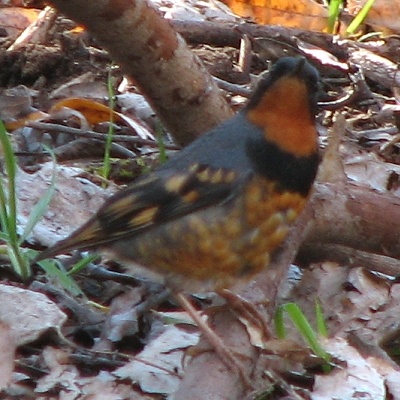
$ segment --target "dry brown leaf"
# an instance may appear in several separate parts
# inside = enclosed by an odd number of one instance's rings
[[[112,373],[119,379],[137,381],[143,391],[149,393],[156,393],[169,394],[174,393],[180,381],[179,375],[183,373],[184,352],[189,347],[198,344],[199,332],[189,332],[172,325],[171,325],[156,339],[148,344],[140,354],[130,362]]]
[[[94,101],[90,99],[80,98],[68,98],[59,101],[53,105],[49,111],[50,113],[54,113],[63,109],[64,108],[69,108],[78,111],[84,115],[89,124],[94,125],[98,123],[110,121],[111,117],[113,118],[115,122],[121,122],[121,120],[117,113],[109,108],[109,107],[98,102]]]
[[[348,178],[360,185],[364,185],[382,193],[386,193],[388,186],[388,182],[390,175],[394,172],[400,175],[400,169],[398,165],[387,163],[382,163],[375,154],[371,153],[363,154],[346,157],[344,164],[345,172]],[[399,189],[391,191],[394,193],[399,195]]]
[[[0,390],[4,389],[9,383],[14,366],[15,344],[14,338],[11,332],[9,325],[3,322],[0,322],[0,352],[1,356],[0,371]]]
[[[382,29],[386,33],[392,32],[399,33],[400,31],[400,0],[375,0],[375,1],[367,16],[365,22],[379,29]],[[356,16],[366,2],[366,0],[349,0],[347,3],[348,12],[352,15]]]
[[[356,399],[354,398],[373,399],[398,398],[399,393],[398,386],[392,384],[389,389],[387,383],[387,379],[389,375],[393,382],[400,380],[400,372],[386,367],[386,361],[372,357],[366,357],[359,353],[357,349],[351,346],[343,338],[334,338],[329,340],[325,344],[325,349],[339,359],[346,362],[341,367],[326,375],[317,375],[315,379],[315,383],[311,397],[313,400],[342,399]]]
[[[0,303],[6,306],[0,308],[0,320],[6,323],[10,326],[14,342],[19,345],[31,342],[37,339],[46,331],[51,328],[59,330],[68,317],[44,294],[16,287],[0,284]]]
[[[6,31],[8,36],[13,39],[17,37],[24,29],[36,20],[40,10],[33,9],[29,9],[18,7],[10,7],[8,8],[0,8],[0,26]]]
[[[78,168],[55,166],[51,163],[45,163],[42,168],[33,174],[29,174],[19,169],[17,175],[18,219],[19,229],[24,229],[29,215],[33,207],[46,191],[51,181],[54,167],[56,176],[57,189],[44,216],[35,226],[29,238],[34,242],[49,246],[62,239],[94,214],[104,202],[107,197],[115,191],[115,187],[111,186],[107,189],[103,189],[86,179],[79,176],[83,171]]]
[[[32,93],[25,86],[20,86],[18,87],[9,89],[0,95],[0,116],[9,132],[24,126],[29,121],[40,120],[47,117],[48,115],[32,106]]]
[[[32,107],[27,113],[27,114],[20,117],[17,120],[13,121],[4,122],[6,129],[10,132],[23,127],[29,122],[32,121],[37,121],[45,119],[45,118],[49,116],[45,113]]]
[[[109,371],[100,371],[96,376],[83,376],[76,366],[68,363],[68,359],[69,355],[67,351],[50,347],[46,347],[42,354],[46,369],[46,374],[40,378],[34,391],[36,400],[77,399],[106,400],[117,400],[121,399],[140,400],[145,400],[150,398],[137,393],[134,385],[129,385],[123,382],[119,382]]]
[[[326,29],[327,25],[327,10],[321,5],[312,0],[298,0],[294,1],[290,0],[223,0],[223,2],[229,6],[233,12],[243,17],[249,17],[253,19],[258,23],[263,24],[280,25],[290,27],[294,27],[318,31],[322,31]]]
[[[97,79],[95,73],[90,71],[82,74],[77,77],[75,77],[62,84],[49,93],[49,99],[54,100],[63,99],[72,97],[77,98],[89,98],[96,101],[101,101],[108,97],[108,92],[106,83]]]
[[[50,114],[56,114],[66,109],[74,110],[84,116],[85,120],[92,126],[103,122],[109,122],[112,118],[113,122],[126,124],[136,131],[137,135],[144,139],[154,139],[153,135],[148,130],[144,123],[136,119],[128,117],[111,109],[105,105],[90,99],[82,98],[67,98],[62,100],[61,100],[54,104],[49,111]]]

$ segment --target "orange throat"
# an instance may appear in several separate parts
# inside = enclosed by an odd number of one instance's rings
[[[266,140],[275,144],[282,150],[292,154],[298,157],[306,157],[311,155],[317,151],[317,134],[314,122],[309,109],[308,94],[306,85],[295,77],[291,77],[284,80],[276,82],[264,95],[260,100],[255,108],[248,111],[248,119],[254,124],[263,129]],[[290,98],[287,97],[287,93],[290,93]]]

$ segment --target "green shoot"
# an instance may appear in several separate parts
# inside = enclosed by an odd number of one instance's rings
[[[43,260],[38,262],[38,265],[45,271],[47,275],[53,278],[59,282],[62,286],[65,289],[74,296],[84,296],[83,292],[77,284],[69,274],[64,268],[61,263],[55,260]]]
[[[157,123],[156,128],[156,138],[159,150],[159,158],[160,164],[162,164],[166,162],[168,158],[166,151],[165,144],[162,138],[162,128],[161,123]]]
[[[141,173],[147,173],[151,171],[151,169],[148,164],[147,164],[142,156],[137,156],[135,160],[138,166],[141,167]]]
[[[320,301],[316,298],[315,305],[315,309],[316,321],[317,331],[319,335],[324,337],[328,337],[328,330],[323,313],[322,307]]]
[[[24,280],[28,279],[31,274],[30,264],[38,252],[30,249],[23,249],[21,245],[44,214],[52,197],[55,190],[56,170],[54,166],[50,184],[41,198],[32,209],[28,218],[27,223],[21,236],[19,237],[17,231],[17,197],[16,186],[17,162],[4,125],[0,120],[0,143],[3,150],[4,158],[4,169],[6,177],[0,181],[0,221],[1,225],[0,238],[6,244],[1,248],[0,252],[8,255],[12,267],[17,274]],[[81,290],[62,268],[56,266],[55,261],[41,261],[39,264],[49,276],[55,277],[64,287],[72,293],[78,295],[82,294]],[[47,149],[51,155],[54,165],[56,161],[53,153]]]
[[[343,0],[331,0],[329,4],[328,11],[328,33],[333,34],[336,22],[339,20],[340,13],[343,5]]]
[[[288,315],[298,331],[314,353],[316,355],[324,360],[328,365],[330,360],[330,355],[323,349],[319,343],[317,334],[314,331],[306,317],[297,304],[293,303],[286,303],[277,310],[275,317],[275,328],[277,336],[281,339],[285,338],[286,334],[284,323],[284,312]]]
[[[108,104],[110,111],[109,126],[107,134],[107,139],[105,145],[105,149],[103,163],[103,167],[102,176],[107,180],[111,169],[111,155],[110,157],[112,143],[114,134],[115,133],[114,122],[115,99],[114,84],[114,79],[111,70],[108,72],[107,87],[109,100]]]
[[[27,223],[21,236],[19,240],[20,246],[23,242],[31,232],[38,221],[42,218],[46,211],[49,205],[54,193],[56,184],[56,159],[53,151],[49,148],[45,147],[51,156],[54,168],[53,169],[50,184],[48,188],[39,200],[32,209],[28,218]]]
[[[353,34],[356,32],[367,16],[369,12],[375,1],[376,0],[367,0],[363,7],[352,21],[346,30],[347,35],[348,34]]]
[[[369,12],[375,1],[376,0],[367,0],[364,5],[358,13],[353,19],[349,25],[346,30],[346,35],[354,35],[357,31],[367,16]],[[334,33],[335,25],[339,19],[341,10],[342,10],[344,1],[342,0],[333,0],[329,1],[328,14],[327,32],[332,34]]]
[[[30,268],[29,263],[20,246],[17,230],[17,209],[16,188],[15,179],[16,181],[17,164],[11,144],[5,127],[2,121],[0,121],[0,144],[2,148],[4,157],[4,167],[7,178],[0,182],[0,219],[2,236],[7,246],[7,252],[12,266],[16,273],[24,280],[30,276]]]
[[[72,275],[81,271],[88,265],[100,257],[96,254],[91,254],[83,258],[73,265],[71,269],[68,272],[69,275]]]

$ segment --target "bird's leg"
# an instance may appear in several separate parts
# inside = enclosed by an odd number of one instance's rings
[[[239,375],[246,387],[253,390],[254,388],[248,375],[244,370],[242,365],[234,354],[226,345],[218,335],[211,328],[204,319],[202,319],[198,312],[183,293],[177,293],[176,297],[180,304],[195,322],[199,328],[216,352],[225,365],[230,369],[234,369]]]
[[[263,338],[268,339],[272,337],[270,329],[265,318],[255,306],[255,305],[250,302],[241,296],[227,289],[224,288],[216,290],[216,293],[227,301],[228,305],[238,318],[242,317],[248,321],[252,325],[259,328],[262,332]]]

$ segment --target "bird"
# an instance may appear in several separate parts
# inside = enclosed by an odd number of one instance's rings
[[[283,242],[294,222],[308,201],[320,160],[316,119],[318,108],[317,100],[320,80],[318,72],[304,57],[285,57],[278,60],[262,78],[246,105],[234,116],[202,135],[161,165],[110,197],[95,215],[69,236],[39,254],[35,261],[43,260],[76,249],[103,251],[127,267],[128,271],[156,280],[177,293],[194,293],[229,288],[237,282],[249,280],[269,265],[271,258]]]

